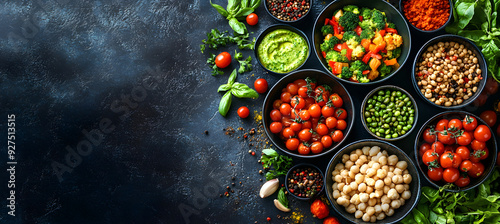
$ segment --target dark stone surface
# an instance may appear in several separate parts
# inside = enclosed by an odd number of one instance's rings
[[[261,148],[251,147],[241,138],[243,131],[238,131],[232,136],[225,135],[222,129],[228,127],[241,127],[248,130],[257,126],[252,119],[240,119],[235,112],[239,106],[246,105],[253,111],[260,111],[265,94],[256,99],[233,99],[233,104],[226,119],[218,114],[218,103],[222,95],[216,91],[219,85],[225,83],[231,70],[237,66],[234,60],[223,76],[212,77],[205,61],[208,55],[200,52],[199,45],[211,27],[229,31],[228,23],[204,0],[170,1],[70,1],[66,0],[34,1],[7,0],[0,3],[0,95],[0,136],[7,136],[7,115],[15,113],[16,145],[16,217],[8,215],[7,200],[1,200],[0,223],[241,223],[266,222],[266,217],[271,217],[273,222],[280,223],[276,215],[287,216],[275,208],[272,202],[275,196],[260,200],[258,193],[261,185],[257,157],[248,154],[249,148],[260,154]],[[410,80],[411,62],[419,47],[431,36],[419,36],[414,39],[411,58],[398,75],[383,83],[399,85],[415,95]],[[237,81],[251,85],[256,78],[264,77],[272,86],[281,77],[268,74],[253,59],[254,71],[239,75]],[[313,10],[302,23],[295,25],[310,37],[314,19],[328,2],[314,1]],[[2,198],[8,198],[7,147],[0,147],[4,172],[0,172],[0,193]],[[248,28],[255,37],[268,25],[276,24],[261,5],[257,10],[260,20],[258,26]],[[374,87],[358,88],[351,85],[346,85],[354,99],[357,112],[365,95]],[[318,222],[309,212],[309,203],[294,200],[290,197],[292,208],[300,210],[308,223]],[[439,111],[415,97],[421,110],[418,126]],[[363,128],[358,116],[348,142],[370,137]],[[409,136],[395,143],[412,157],[412,146],[417,130]],[[310,57],[304,68],[322,69],[316,57]],[[324,170],[331,157],[310,161]],[[218,197],[230,185],[235,192],[229,197]],[[235,45],[212,52],[226,51],[234,53]],[[467,110],[476,113],[485,109],[468,107]],[[253,55],[252,51],[244,50],[244,56]],[[61,170],[58,176],[54,169],[56,164]],[[491,96],[487,105],[494,101]]]

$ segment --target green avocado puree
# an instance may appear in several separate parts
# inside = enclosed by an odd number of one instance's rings
[[[307,58],[309,53],[309,47],[306,40],[298,34],[292,31],[285,29],[277,29],[267,34],[263,39],[257,48],[260,62],[262,63],[264,67],[274,72],[281,73],[290,72],[303,64]]]

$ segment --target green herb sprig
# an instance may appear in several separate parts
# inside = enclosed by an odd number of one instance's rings
[[[222,6],[212,3],[210,0],[210,4],[223,16],[229,21],[229,25],[235,32],[239,34],[243,34],[248,33],[245,24],[239,21],[246,19],[244,18],[251,13],[260,6],[261,0],[229,0],[225,10]]]
[[[293,162],[291,158],[287,156],[281,155],[278,154],[275,150],[271,149],[265,149],[261,151],[263,152],[263,154],[261,158],[262,165],[264,169],[269,169],[266,174],[266,180],[270,180],[282,175],[286,175],[289,169],[293,166]],[[275,169],[270,169],[273,168]]]
[[[226,116],[228,112],[232,102],[232,97],[233,95],[239,98],[258,98],[258,93],[254,90],[250,88],[245,84],[239,83],[235,81],[237,77],[237,72],[235,68],[231,74],[228,80],[227,84],[223,84],[218,88],[218,92],[227,91],[223,96],[219,104],[219,112],[222,116]]]
[[[217,57],[213,54],[210,54],[210,55],[206,62],[212,69],[212,71],[211,75],[214,76],[220,75],[224,74],[224,72],[219,70],[219,69],[215,63],[215,58]]]
[[[221,32],[217,29],[213,29],[207,33],[207,39],[203,39],[200,49],[203,54],[207,46],[212,49],[216,49],[220,46],[225,46],[230,43],[238,44],[237,45],[239,49],[247,49],[254,50],[254,45],[256,40],[255,37],[251,40],[249,38],[249,33],[243,34],[234,33],[234,35],[232,36],[228,34],[228,31]]]
[[[243,58],[243,54],[236,51],[235,50],[234,58],[239,62],[240,66],[238,70],[238,71],[240,74],[248,71],[252,71],[252,66],[251,61],[252,59],[250,55],[246,60],[242,60]]]

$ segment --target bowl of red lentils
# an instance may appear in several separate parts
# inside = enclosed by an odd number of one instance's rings
[[[410,25],[417,30],[424,33],[434,33],[441,30],[445,28],[448,23],[450,23],[452,16],[452,0],[401,0],[399,3],[399,8],[401,12]]]
[[[297,22],[301,20],[308,15],[311,10],[313,2],[312,0],[265,0],[265,7],[267,12],[275,19],[280,22],[288,23],[292,23]]]
[[[460,36],[447,34],[436,37],[428,41],[418,52],[413,65],[412,78],[413,86],[423,100],[437,107],[444,109],[456,109],[464,107],[473,102],[480,94],[486,84],[487,76],[487,69],[484,57],[478,47],[468,39]]]

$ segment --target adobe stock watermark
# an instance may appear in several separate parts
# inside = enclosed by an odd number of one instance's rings
[[[64,180],[64,173],[70,173],[83,162],[83,158],[91,154],[94,148],[99,146],[103,141],[106,135],[112,133],[115,129],[117,124],[127,119],[135,109],[137,109],[140,103],[144,102],[148,95],[148,91],[154,91],[158,86],[158,84],[163,82],[162,78],[165,76],[160,69],[158,65],[155,69],[148,68],[147,71],[150,77],[146,82],[136,84],[129,92],[129,94],[122,94],[120,98],[112,102],[109,109],[119,117],[118,123],[107,117],[101,118],[96,125],[98,127],[89,131],[85,129],[81,131],[83,139],[74,145],[67,145],[65,148],[66,152],[65,157],[58,161],[52,161],[51,166],[60,183]]]

